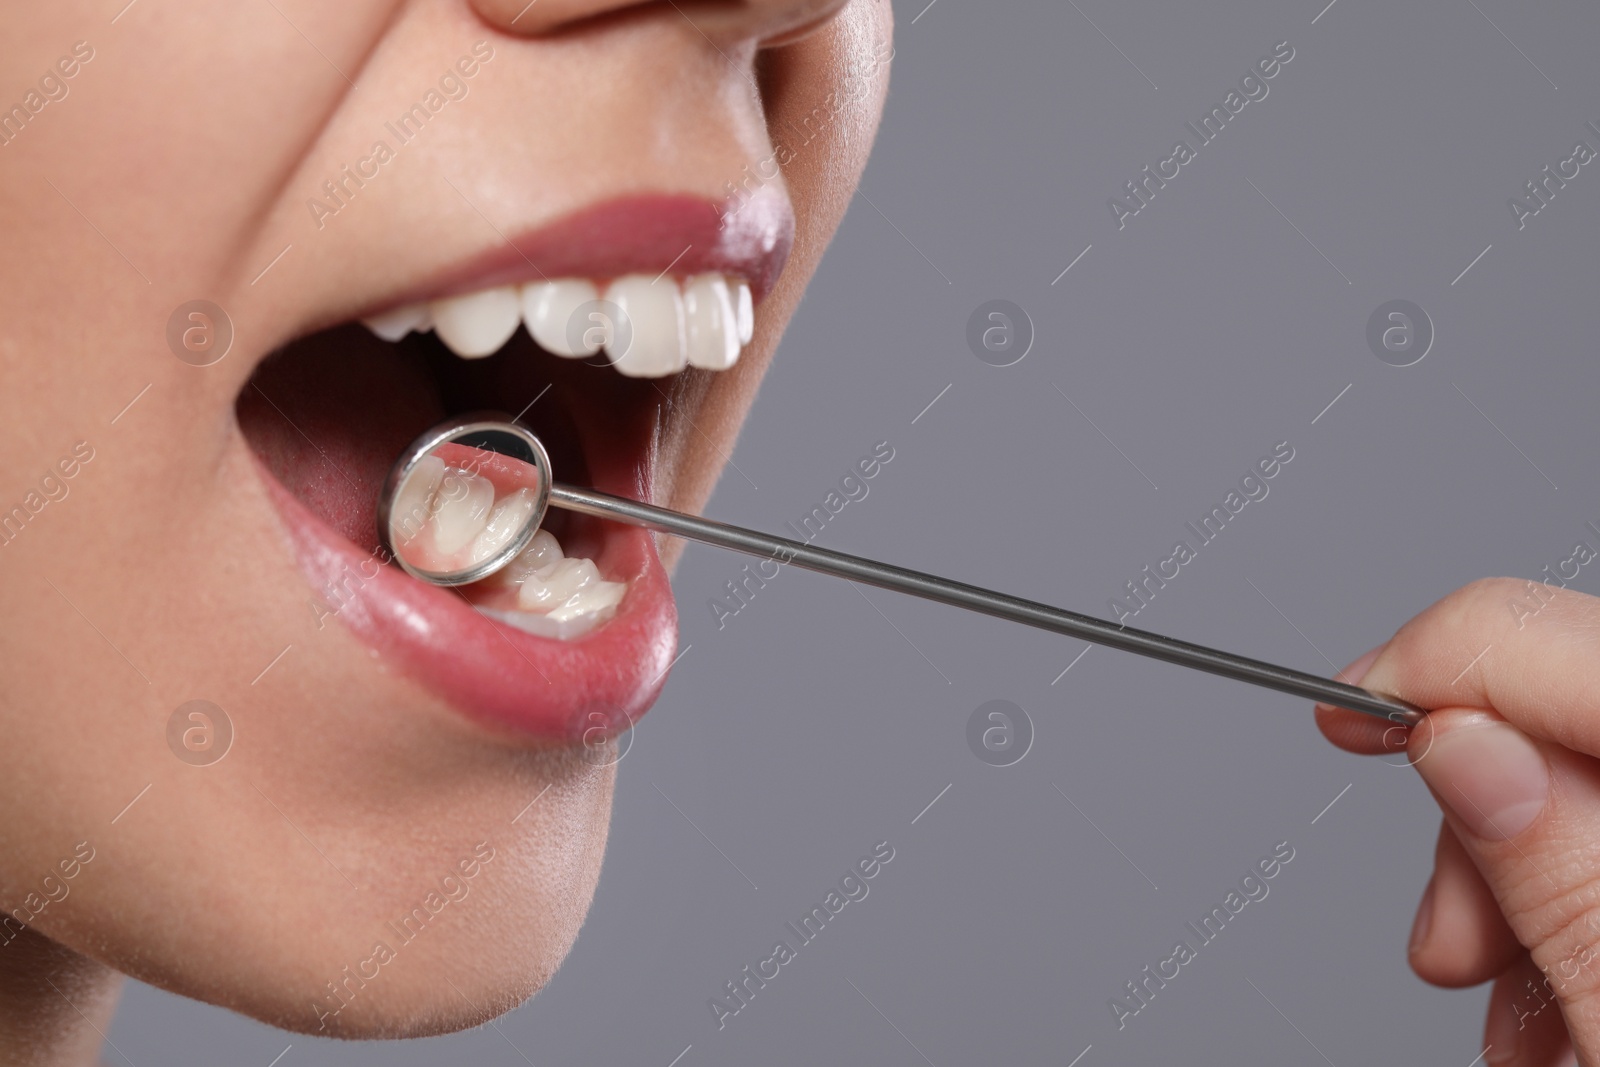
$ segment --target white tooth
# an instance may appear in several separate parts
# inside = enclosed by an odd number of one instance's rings
[[[704,274],[689,280],[683,288],[688,364],[710,370],[722,370],[732,366],[739,357],[741,346],[738,336],[737,313],[726,281],[721,274]]]
[[[555,355],[571,358],[591,357],[602,348],[607,324],[594,322],[574,324],[573,319],[579,308],[600,298],[598,289],[591,281],[580,279],[562,279],[528,284],[521,289],[521,304],[523,319],[531,336],[539,346]]]
[[[675,281],[669,278],[655,279],[645,275],[627,275],[613,281],[606,290],[605,299],[615,304],[626,318],[631,334],[622,352],[616,350],[614,341],[607,344],[608,355],[617,371],[628,377],[654,378],[674,373],[684,368],[687,362],[683,298]]]
[[[537,570],[547,566],[563,558],[563,552],[556,538],[547,531],[541,529],[535,533],[527,546],[507,565],[492,576],[491,580],[500,585],[511,587],[520,586]]]
[[[544,613],[557,607],[588,585],[601,581],[597,568],[591,560],[571,557],[566,557],[529,575],[521,585],[518,596],[519,610]]]
[[[557,538],[546,530],[539,530],[517,559],[527,559],[536,569],[563,559],[565,554]]]
[[[740,280],[734,287],[734,298],[737,310],[738,337],[741,345],[748,344],[753,336],[754,321],[753,296],[750,285]]]
[[[414,330],[426,330],[431,319],[427,304],[418,303],[401,306],[362,320],[363,324],[378,337],[390,343],[397,342]]]
[[[395,497],[390,514],[390,540],[392,545],[407,561],[417,565],[423,565],[422,561],[415,558],[415,548],[412,543],[425,527],[430,516],[435,493],[446,473],[445,463],[436,456],[428,455],[418,461]]]
[[[592,560],[576,557],[562,557],[558,542],[545,531],[539,531],[528,549],[500,574],[521,569],[534,556],[552,560],[534,571],[526,571],[516,580],[519,585],[516,610],[477,609],[484,614],[533,634],[560,639],[571,639],[587,633],[612,617],[627,591],[627,583],[603,580]]]
[[[517,289],[511,285],[435,301],[431,305],[435,329],[441,341],[461,358],[480,358],[493,354],[511,337],[520,322],[521,312]]]
[[[494,501],[494,485],[488,479],[459,470],[450,470],[444,478],[434,499],[431,521],[435,548],[442,557],[452,557],[466,548],[485,530]]]
[[[564,621],[604,614],[607,618],[620,602],[626,589],[625,583],[600,580],[586,586],[559,605],[546,613],[548,617],[557,621]]]
[[[502,498],[494,504],[486,526],[473,541],[469,555],[472,562],[476,563],[490,558],[507,545],[524,528],[534,509],[534,496],[531,490],[522,488]]]
[[[564,640],[570,640],[584,635],[609,619],[614,613],[614,607],[558,620],[550,615],[516,611],[500,611],[483,608],[478,609],[481,613],[522,630],[539,636]],[[621,583],[604,583],[608,585],[614,584],[624,587]]]

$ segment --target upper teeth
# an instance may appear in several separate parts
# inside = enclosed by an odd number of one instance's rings
[[[678,372],[688,365],[717,371],[731,367],[753,335],[753,298],[749,284],[716,272],[679,280],[669,276],[625,275],[614,279],[602,289],[587,279],[561,279],[503,287],[395,308],[362,321],[378,336],[393,343],[412,331],[435,330],[439,339],[459,357],[471,359],[489,356],[505,344],[521,321],[541,348],[567,358],[589,357],[604,349],[618,372],[631,377],[659,377]]]
[[[396,308],[364,320],[365,324],[379,337],[390,342],[397,342],[413,330],[426,331],[433,327],[431,312],[426,304],[412,304]]]
[[[455,353],[464,358],[479,358],[493,354],[510,338],[519,324],[521,308],[518,294],[514,287],[501,287],[435,302],[430,307],[436,333]]]

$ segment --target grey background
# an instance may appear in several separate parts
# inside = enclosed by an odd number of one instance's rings
[[[1279,440],[1297,450],[1262,502],[1250,504],[1134,624],[1319,672],[1343,666],[1439,596],[1484,574],[1536,575],[1600,520],[1592,259],[1600,176],[1587,168],[1519,233],[1505,202],[1600,120],[1600,10],[1578,3],[1338,1],[1313,24],[1325,0],[1142,4],[901,2],[893,86],[877,149],[859,194],[798,315],[711,508],[722,519],[775,529],[805,512],[880,439],[897,455],[818,541],[1096,613]],[[1069,1064],[1174,1062],[1466,1063],[1479,1053],[1484,990],[1435,991],[1409,974],[1403,947],[1430,865],[1438,813],[1412,771],[1336,752],[1315,733],[1307,703],[1112,652],[1071,641],[799,572],[784,572],[719,632],[706,605],[742,561],[696,546],[676,574],[686,654],[621,766],[613,835],[597,898],[574,952],[547,990],[494,1027],[414,1044],[342,1044],[292,1036],[136,985],[128,989],[110,1038],[132,1064],[261,1064],[372,1064],[741,1064]],[[878,840],[897,856],[854,902],[720,1033],[706,1004]],[[1119,1033],[1106,1003],[1280,840],[1297,856],[1231,926]],[[1120,233],[1105,202],[1285,38],[1297,55],[1246,110]],[[974,359],[963,338],[971,309],[994,297],[1019,303],[1038,332],[1028,358],[1003,370]],[[1420,303],[1438,330],[1432,353],[1411,368],[1385,366],[1365,346],[1367,315],[1395,297]],[[1022,704],[1036,729],[1028,757],[1009,769],[984,765],[964,741],[972,709],[996,697]]]

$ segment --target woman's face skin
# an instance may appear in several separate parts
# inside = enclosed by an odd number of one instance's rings
[[[0,19],[0,106],[47,97],[0,146],[0,202],[9,206],[0,249],[0,513],[26,512],[0,539],[0,722],[0,904],[16,918],[0,929],[0,1059],[73,1063],[90,1057],[115,1002],[109,968],[295,1030],[363,1038],[455,1031],[507,1010],[543,986],[570,948],[591,900],[606,842],[615,767],[573,738],[603,691],[611,726],[643,711],[672,652],[670,607],[658,606],[621,648],[620,683],[556,643],[517,645],[519,659],[546,675],[529,715],[450,673],[435,638],[450,595],[385,570],[383,589],[332,612],[306,529],[370,529],[339,511],[340,485],[368,497],[395,442],[364,427],[412,436],[452,407],[406,409],[390,386],[418,367],[353,327],[327,335],[309,370],[329,380],[292,396],[257,367],[274,349],[403,302],[469,286],[491,261],[531,282],[538,267],[507,244],[595,206],[668,194],[717,204],[760,169],[758,219],[786,242],[784,192],[793,210],[792,254],[756,309],[754,339],[734,368],[641,381],[521,346],[485,361],[479,394],[501,381],[556,382],[547,409],[575,421],[590,464],[667,507],[698,511],[710,492],[783,328],[855,188],[882,107],[892,18],[887,0],[354,0],[216,4],[146,0],[122,11],[86,1],[12,6]],[[453,98],[330,218],[307,207],[404,112],[483,41],[493,52]],[[176,357],[166,334],[174,308],[200,298],[224,308],[235,337],[224,359],[200,368]],[[223,708],[235,735],[225,760],[199,767],[177,757],[168,737],[174,710],[197,698]],[[411,670],[406,639],[433,649],[433,670]],[[422,907],[426,927],[406,941],[395,926]],[[647,252],[632,270],[668,271]]]

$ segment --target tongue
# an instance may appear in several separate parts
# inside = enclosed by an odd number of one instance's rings
[[[378,495],[392,462],[418,434],[444,417],[445,411],[424,354],[429,340],[415,335],[396,345],[383,342],[358,325],[323,332],[289,346],[265,360],[238,398],[237,413],[243,434],[271,473],[312,511],[355,544],[374,550],[377,546],[375,511]]]

